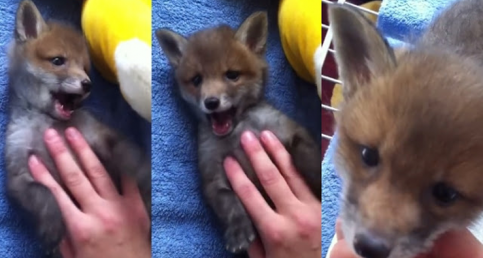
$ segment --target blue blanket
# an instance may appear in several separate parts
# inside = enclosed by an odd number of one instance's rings
[[[419,1],[407,0],[387,0],[382,3],[378,20],[378,27],[391,45],[395,47],[417,38],[440,11],[456,0],[423,0]],[[335,136],[331,143],[322,164],[322,241],[322,257],[326,256],[329,247],[334,234],[334,226],[339,207],[339,196],[342,183],[337,175],[333,165],[332,157],[337,140]]]
[[[197,167],[197,157],[196,122],[188,108],[178,95],[171,69],[153,33],[153,111],[152,144],[153,156],[153,232],[152,236],[153,248],[153,257],[163,257],[182,258],[186,257],[213,258],[232,257],[224,249],[221,230],[211,211],[207,207],[202,198]],[[259,10],[267,10],[269,14],[269,33],[267,57],[270,67],[270,76],[266,91],[266,98],[278,108],[307,127],[320,139],[321,122],[320,117],[320,101],[317,95],[315,86],[304,83],[295,76],[282,51],[277,24],[277,13],[278,1],[258,1],[254,0],[238,1],[216,0],[184,0],[170,1],[158,0],[153,2],[153,31],[162,27],[167,27],[184,35],[188,35],[200,29],[224,23],[236,27],[253,12]]]
[[[95,70],[90,74],[93,82],[93,91],[86,104],[86,108],[92,111],[98,118],[131,138],[146,150],[150,152],[151,140],[151,126],[136,114],[123,99],[117,86],[109,83],[102,79]],[[4,159],[2,154],[0,158],[0,206],[0,252],[2,257],[15,258],[24,258],[41,257],[41,250],[33,228],[33,221],[6,198],[4,185],[5,179]],[[15,13],[19,0],[6,0],[0,2],[0,104],[0,139],[5,137],[6,124],[8,120],[7,113],[8,106],[7,91],[7,46],[13,37]],[[81,10],[80,1],[48,0],[36,0],[35,3],[44,16],[70,23],[80,29],[80,16]],[[4,148],[4,141],[0,140],[0,150]]]

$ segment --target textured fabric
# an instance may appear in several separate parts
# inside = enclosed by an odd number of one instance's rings
[[[191,258],[232,257],[224,249],[221,230],[210,209],[208,209],[202,198],[197,167],[197,157],[196,122],[187,106],[180,98],[173,80],[172,71],[154,36],[154,30],[161,28],[169,28],[184,35],[188,35],[200,29],[223,23],[236,27],[254,11],[267,10],[269,15],[269,34],[267,56],[270,67],[270,75],[266,93],[268,100],[278,108],[307,127],[320,139],[321,122],[320,113],[320,99],[318,98],[315,85],[307,84],[297,78],[286,60],[280,44],[277,21],[277,9],[278,1],[258,1],[254,0],[240,1],[212,0],[208,1],[192,0],[164,1],[166,0],[153,1],[153,126],[152,130],[153,152],[153,232],[152,236],[153,246],[153,257]]]
[[[380,13],[378,21],[378,25],[386,37],[407,42],[418,38],[431,21],[446,7],[456,0],[425,0],[421,1],[417,0],[384,0],[380,9]]]
[[[326,257],[330,245],[335,232],[335,222],[339,209],[339,199],[342,182],[336,173],[333,163],[332,156],[333,158],[334,149],[337,137],[335,136],[332,140],[328,148],[324,159],[322,163],[322,257]]]
[[[117,86],[108,83],[94,70],[91,74],[91,79],[93,83],[93,91],[88,99],[85,106],[92,111],[96,117],[128,136],[145,149],[150,152],[151,140],[151,132],[150,125],[138,116],[123,99]],[[0,249],[3,257],[16,258],[29,258],[42,257],[39,242],[33,229],[34,221],[19,210],[17,206],[10,202],[5,195],[5,174],[4,159],[3,154],[0,158],[0,215]],[[6,130],[8,102],[7,96],[7,53],[8,45],[13,38],[15,14],[19,0],[6,0],[0,2],[0,112],[0,139],[4,139]],[[49,0],[36,0],[35,3],[44,16],[74,24],[79,29],[81,5],[79,1]],[[3,152],[4,140],[0,140],[0,148]]]
[[[385,0],[381,6],[378,21],[378,27],[391,45],[395,47],[417,39],[432,20],[446,7],[456,0]],[[332,159],[337,136],[331,142],[322,164],[322,253],[322,257],[326,256],[329,247],[334,234],[334,225],[338,212],[340,191],[342,183],[334,168]],[[483,242],[483,216],[471,229],[474,234]]]

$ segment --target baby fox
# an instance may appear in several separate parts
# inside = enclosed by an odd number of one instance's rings
[[[468,227],[483,211],[483,20],[483,2],[479,0],[463,0],[457,2],[440,15],[418,41],[409,49],[397,56],[370,22],[361,14],[351,8],[338,5],[330,6],[329,15],[334,35],[334,43],[339,71],[344,84],[344,94],[345,102],[337,116],[338,139],[335,160],[338,171],[345,182],[342,199],[341,214],[344,234],[356,253],[365,258],[413,258],[417,253],[427,250],[438,235],[450,229]]]
[[[79,109],[81,103],[90,93],[91,83],[87,74],[90,66],[87,49],[82,35],[74,29],[60,23],[44,21],[34,3],[30,1],[22,1],[18,7],[15,26],[15,39],[9,53],[10,120],[7,128],[5,153],[7,174],[7,188],[9,196],[24,209],[33,216],[38,226],[38,232],[49,251],[57,247],[65,232],[65,228],[59,208],[51,192],[44,186],[33,180],[28,167],[28,159],[31,154],[37,155],[44,163],[56,180],[60,181],[58,172],[43,142],[43,133],[49,128],[54,128],[61,134],[67,127],[75,127],[80,131],[111,174],[114,181],[118,183],[121,173],[137,179],[148,209],[150,208],[150,157],[145,156],[140,150],[126,139],[99,122],[86,111]]]
[[[271,130],[284,144],[292,156],[294,164],[306,180],[315,194],[320,198],[321,186],[321,155],[320,148],[309,135],[307,131],[276,109],[262,100],[268,69],[264,56],[266,45],[268,25],[266,12],[257,12],[250,16],[236,31],[225,25],[196,32],[188,38],[166,29],[157,30],[156,35],[159,42],[173,68],[182,97],[192,108],[199,120],[198,139],[199,143],[198,152],[199,169],[201,174],[203,192],[208,203],[224,226],[226,246],[229,251],[235,253],[244,252],[257,235],[250,218],[228,182],[222,165],[224,158],[230,155],[237,159],[253,182],[261,189],[260,185],[250,164],[240,145],[240,139],[242,132],[249,130],[258,135],[264,130]]]

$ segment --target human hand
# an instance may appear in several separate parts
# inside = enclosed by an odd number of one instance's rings
[[[432,249],[429,253],[420,255],[416,258],[460,258],[462,257],[483,258],[483,244],[478,241],[475,237],[467,228],[463,230],[455,231],[451,231],[444,234],[436,241]]]
[[[61,178],[65,185],[79,205],[78,208],[64,190],[54,179],[39,159],[35,156],[29,157],[29,165],[33,178],[50,189],[59,204],[66,226],[68,233],[60,246],[60,250],[64,258],[140,258],[151,257],[150,236],[150,221],[136,183],[127,178],[122,178],[122,187],[123,195],[120,195],[105,169],[80,133],[75,128],[68,128],[65,133],[67,141],[78,158],[80,164],[78,165],[56,130],[50,129],[45,132],[44,140],[58,169]]]
[[[260,236],[249,248],[248,253],[251,258],[290,258],[294,257],[307,258],[321,258],[321,203],[311,192],[309,188],[296,170],[291,161],[290,155],[273,133],[266,131],[261,134],[262,146],[253,133],[247,131],[242,135],[241,143],[262,185],[277,209],[272,209],[243,171],[238,162],[232,158],[227,158],[224,163],[227,176],[234,190],[250,215]],[[276,164],[271,161],[270,157],[274,160]]]
[[[459,258],[464,257],[483,258],[483,245],[467,230],[463,230],[461,231],[452,231],[442,235],[435,243],[432,249],[429,253],[417,256],[417,258]],[[341,221],[337,219],[336,226],[337,243],[334,246],[330,254],[330,258],[358,258],[358,256],[352,252],[352,250],[349,245],[345,240],[341,228]]]
[[[337,218],[336,224],[336,228],[335,226],[336,232],[337,241],[335,244],[329,255],[329,258],[359,258],[359,256],[354,253],[350,247],[352,243],[348,243],[345,241],[343,233],[341,227],[341,220]]]

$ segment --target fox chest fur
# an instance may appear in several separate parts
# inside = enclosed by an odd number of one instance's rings
[[[263,193],[264,192],[240,143],[242,133],[246,131],[252,131],[258,138],[262,131],[267,130],[273,132],[282,143],[289,151],[297,144],[298,138],[298,134],[303,134],[305,138],[310,138],[308,132],[288,117],[267,103],[261,103],[249,109],[248,109],[230,135],[223,137],[219,137],[213,134],[212,129],[204,123],[199,125],[198,147],[199,166],[202,177],[205,184],[214,177],[219,177],[226,181],[224,170],[213,171],[209,169],[211,163],[216,163],[222,166],[224,158],[231,156],[236,158],[249,178],[254,182]],[[320,193],[317,175],[313,173],[306,179],[316,193]],[[317,151],[311,155],[314,160],[309,163],[317,165],[318,160]]]
[[[267,75],[267,64],[264,56],[268,29],[266,13],[260,12],[253,14],[244,21],[236,31],[226,25],[222,25],[197,32],[187,38],[167,29],[156,30],[157,38],[175,72],[178,88],[182,96],[199,120],[198,159],[202,182],[202,189],[207,203],[212,209],[224,228],[224,239],[227,250],[233,253],[245,252],[257,234],[250,217],[239,199],[233,191],[227,179],[223,166],[224,159],[228,156],[236,158],[245,172],[263,194],[263,190],[240,144],[240,138],[243,132],[251,131],[257,136],[264,130],[272,131],[280,140],[290,153],[294,165],[318,198],[320,198],[321,186],[321,175],[320,171],[321,159],[320,147],[302,127],[263,101],[263,91]],[[270,202],[265,193],[265,198]]]
[[[110,147],[109,138],[97,130],[104,130],[92,116],[85,111],[78,110],[69,121],[60,121],[53,119],[49,116],[26,110],[21,114],[17,114],[10,117],[10,122],[7,127],[5,154],[7,158],[7,168],[14,168],[17,162],[26,162],[28,156],[34,154],[38,156],[52,174],[56,180],[60,182],[57,170],[43,140],[43,135],[46,130],[50,128],[54,129],[62,134],[68,127],[75,127],[80,131],[95,153],[99,153],[101,157],[107,157],[109,152]],[[12,176],[21,171],[12,169],[7,169],[12,172]]]

